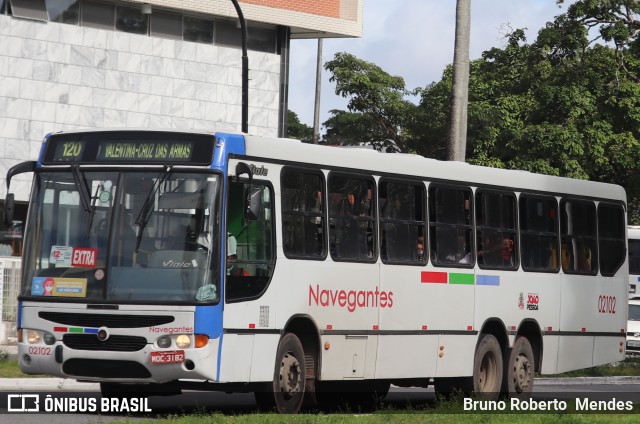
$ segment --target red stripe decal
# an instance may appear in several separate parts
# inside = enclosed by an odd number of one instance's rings
[[[446,284],[448,279],[448,274],[445,272],[421,272],[421,283],[427,283]]]

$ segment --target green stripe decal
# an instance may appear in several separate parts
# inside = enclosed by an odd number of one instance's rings
[[[69,328],[69,332],[72,333],[83,333],[84,328]]]
[[[474,274],[453,273],[449,273],[449,284],[457,284],[470,285],[474,285]]]

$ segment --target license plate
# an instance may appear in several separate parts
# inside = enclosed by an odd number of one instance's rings
[[[162,364],[179,363],[184,362],[185,358],[184,350],[179,350],[177,351],[155,352],[150,352],[150,364]]]
[[[627,342],[627,346],[632,347],[640,347],[640,341],[630,340],[628,341]]]

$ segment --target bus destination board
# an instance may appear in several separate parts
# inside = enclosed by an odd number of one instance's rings
[[[102,133],[70,134],[53,135],[47,142],[43,159],[43,163],[53,164],[74,163],[134,163],[143,164],[147,163],[162,164],[180,163],[208,165],[212,160],[215,139],[214,135],[149,132],[140,132],[112,133],[104,132]]]

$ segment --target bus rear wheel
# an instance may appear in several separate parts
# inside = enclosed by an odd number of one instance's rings
[[[305,369],[304,352],[301,342],[295,334],[291,333],[285,333],[281,339],[277,351],[274,378],[265,391],[259,391],[255,392],[255,399],[261,409],[275,409],[277,412],[285,414],[296,414],[300,409],[303,401],[305,390]]]
[[[473,380],[473,390],[476,395],[485,399],[496,399],[500,393],[503,379],[503,360],[501,347],[496,337],[490,334],[483,334],[477,345],[474,359]]]
[[[507,363],[505,379],[506,379],[504,389],[510,396],[515,397],[531,393],[533,388],[535,363],[533,352],[531,345],[526,337],[520,336],[515,341],[508,358]]]

